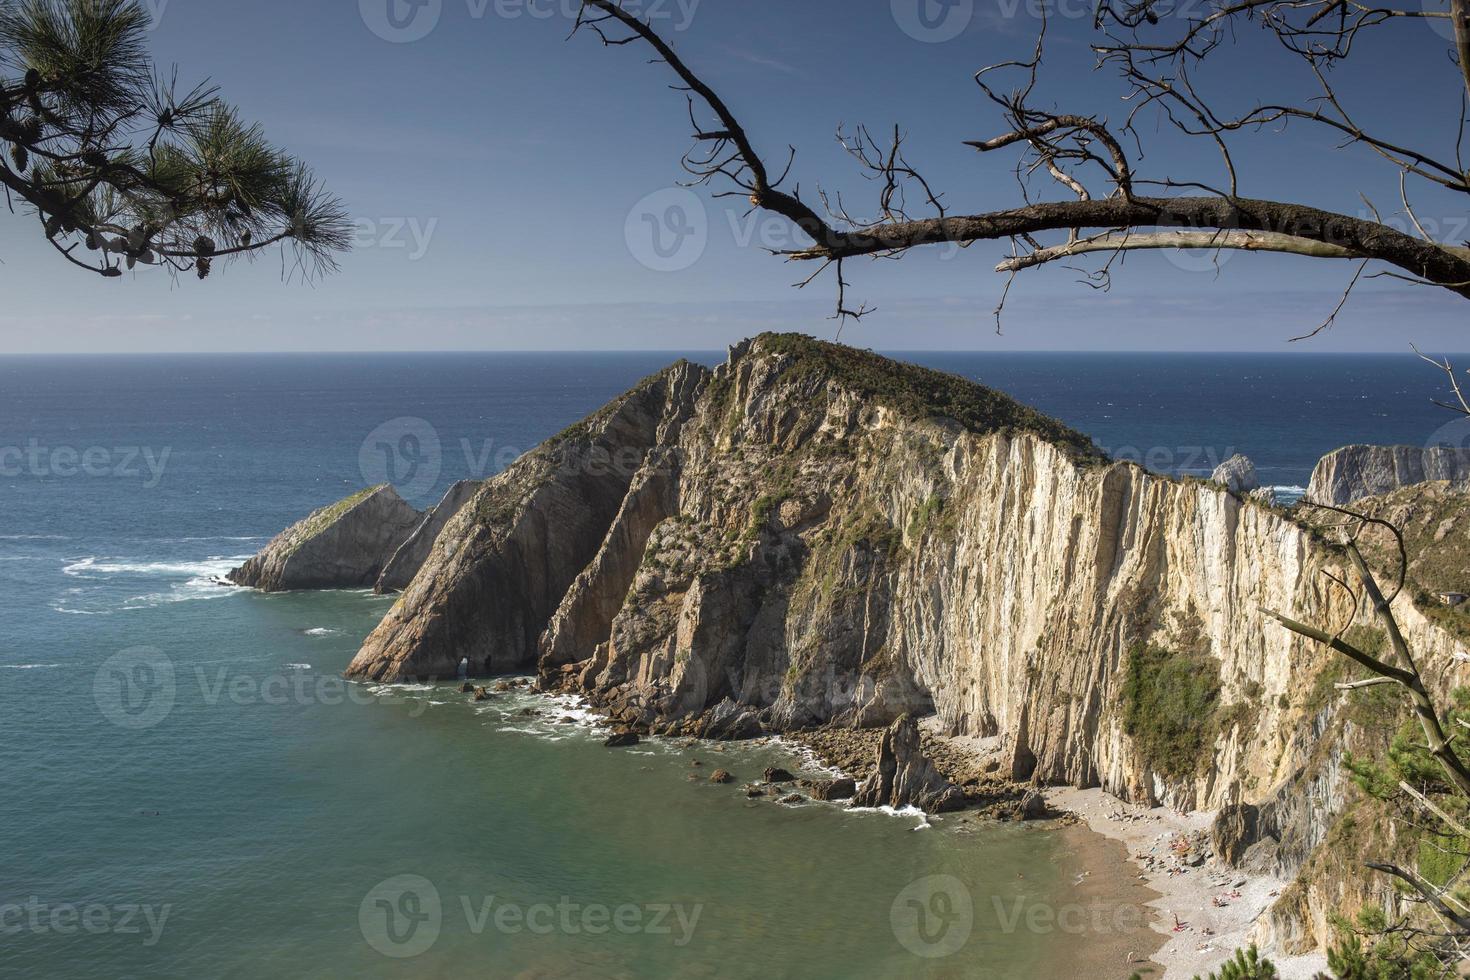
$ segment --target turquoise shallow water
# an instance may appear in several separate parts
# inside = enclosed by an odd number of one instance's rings
[[[793,758],[777,747],[688,748],[664,742],[611,753],[587,724],[521,716],[528,695],[476,707],[452,689],[368,689],[337,678],[389,601],[363,593],[262,596],[212,584],[278,529],[359,487],[383,465],[375,430],[431,432],[437,450],[416,442],[393,460],[394,476],[423,483],[416,503],[427,504],[453,479],[481,475],[597,407],[672,356],[654,355],[0,359],[0,977],[1012,977],[1045,976],[1092,953],[1100,937],[1012,922],[1016,912],[1055,911],[1072,895],[1071,846],[1055,831],[946,822],[915,832],[916,818],[747,802],[738,786],[711,786],[703,776],[721,766],[746,779]],[[1399,359],[1161,359],[1152,389],[1139,385],[1137,358],[925,358],[1015,390],[1114,447],[1158,448],[1161,468],[1189,469],[1197,449],[1251,451],[1273,483],[1302,483],[1316,453],[1354,439],[1421,442],[1446,421],[1426,406],[1433,380]],[[1240,410],[1227,418],[1213,393],[1229,391]],[[1386,371],[1391,383],[1359,386]]]

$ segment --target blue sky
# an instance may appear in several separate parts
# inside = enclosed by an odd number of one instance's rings
[[[682,98],[640,48],[602,49],[589,35],[567,40],[573,0],[410,0],[147,0],[155,14],[154,55],[192,80],[207,76],[279,143],[309,161],[357,217],[359,247],[342,259],[343,271],[313,284],[282,283],[279,257],[228,267],[204,283],[151,272],[108,282],[69,268],[43,245],[29,221],[0,224],[0,254],[10,286],[0,322],[0,351],[538,349],[711,349],[770,327],[833,335],[831,286],[790,287],[806,271],[765,255],[758,244],[787,245],[789,232],[771,218],[744,219],[735,201],[692,200],[675,187],[689,131]],[[911,156],[960,213],[1018,204],[1010,157],[981,158],[960,144],[1002,131],[970,77],[980,65],[1030,54],[1039,0],[959,0],[927,40],[909,0],[643,0],[677,47],[729,101],[772,161],[797,146],[795,175],[805,192],[841,191],[859,214],[875,197],[832,138],[839,123],[905,128]],[[967,250],[930,250],[899,261],[851,264],[852,298],[879,309],[842,338],[876,348],[1274,350],[1330,313],[1353,270],[1343,263],[1228,254],[1217,271],[1208,256],[1131,255],[1102,294],[1059,267],[1019,277],[999,336],[992,315],[1005,279],[992,271],[1006,245],[982,242]],[[1404,23],[1371,37],[1339,81],[1348,106],[1366,127],[1452,156],[1461,94],[1446,40],[1422,23]],[[1365,195],[1386,217],[1400,213],[1397,172],[1363,149],[1340,149],[1327,132],[1299,126],[1237,140],[1243,194],[1305,202],[1360,215]],[[1372,281],[1310,350],[1465,349],[1466,302],[1429,290]],[[1047,0],[1053,13],[1044,98],[1067,111],[1123,116],[1122,87],[1089,53],[1090,5],[1082,0]],[[1229,109],[1308,90],[1304,70],[1248,26],[1228,66],[1197,79]],[[1139,168],[1147,174],[1223,182],[1217,156],[1161,133]],[[1470,238],[1464,202],[1411,187],[1420,218],[1460,240]],[[653,228],[672,217],[683,236],[684,247],[662,256],[652,245]]]

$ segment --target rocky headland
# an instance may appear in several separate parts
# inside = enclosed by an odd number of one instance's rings
[[[1131,805],[1220,814],[1208,860],[1288,883],[1252,921],[1250,937],[1282,952],[1310,952],[1332,941],[1331,915],[1398,900],[1389,886],[1361,871],[1361,859],[1384,842],[1344,764],[1344,754],[1382,748],[1397,724],[1332,687],[1348,674],[1335,656],[1271,623],[1263,607],[1306,621],[1377,628],[1324,577],[1345,567],[1320,523],[1249,496],[1254,468],[1237,460],[1213,482],[1171,479],[1104,458],[1086,437],[998,393],[962,379],[800,336],[764,335],[737,347],[717,370],[679,362],[480,485],[460,489],[460,507],[413,545],[414,575],[387,584],[403,593],[348,667],[348,677],[384,682],[454,678],[463,659],[474,676],[534,672],[542,689],[581,695],[627,733],[729,739],[788,733],[847,770],[858,803],[944,810],[994,796],[1013,814],[1045,813],[1045,799],[1024,800],[1027,787],[1093,787]],[[1459,614],[1406,589],[1394,607],[1427,676],[1457,686]],[[321,511],[238,572],[236,581],[267,587],[329,577],[294,570],[328,563],[323,533]],[[386,515],[381,569],[427,519],[402,513],[379,489]],[[374,582],[365,548],[347,566]]]

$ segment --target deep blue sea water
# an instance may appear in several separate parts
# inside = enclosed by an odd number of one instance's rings
[[[359,592],[261,597],[212,582],[297,518],[387,475],[430,504],[455,479],[487,475],[677,356],[674,354],[81,357],[0,358],[0,977],[408,976],[1026,976],[1082,938],[999,928],[993,901],[1057,901],[1066,859],[1054,834],[1018,828],[912,833],[913,819],[749,804],[736,789],[685,779],[695,755],[747,778],[788,756],[776,747],[731,748],[724,755],[657,742],[630,754],[608,754],[588,727],[519,717],[520,700],[479,709],[446,688],[360,688],[337,677],[390,601]],[[1302,486],[1319,455],[1347,442],[1465,442],[1451,416],[1430,404],[1444,378],[1411,356],[921,354],[911,359],[983,380],[1067,421],[1113,452],[1167,471],[1205,473],[1234,450],[1251,455],[1268,484]],[[894,921],[917,882],[932,912],[938,873],[974,901],[975,934],[947,957],[919,957]],[[486,920],[489,909],[554,909],[549,932]],[[689,934],[651,928],[657,909],[701,910]],[[625,910],[625,931],[576,918],[586,909]]]

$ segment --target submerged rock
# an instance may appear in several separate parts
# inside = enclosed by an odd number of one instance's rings
[[[269,592],[368,587],[373,585],[392,556],[423,519],[421,514],[404,501],[389,484],[370,488],[317,511],[277,536],[257,555],[227,575],[231,582]]]
[[[637,733],[624,731],[615,733],[607,738],[604,742],[604,746],[610,748],[631,747],[639,744],[641,740]]]
[[[770,767],[765,770],[763,777],[764,781],[768,784],[776,784],[794,782],[796,777],[784,768],[774,767]]]
[[[714,772],[710,777],[710,782],[717,784],[728,784],[734,782],[736,778],[726,770],[720,769]]]
[[[896,809],[913,806],[931,814],[963,809],[965,802],[963,790],[951,783],[940,774],[921,750],[918,724],[911,715],[903,715],[889,728],[880,743],[876,771],[857,790],[851,805],[858,807],[890,806]]]

